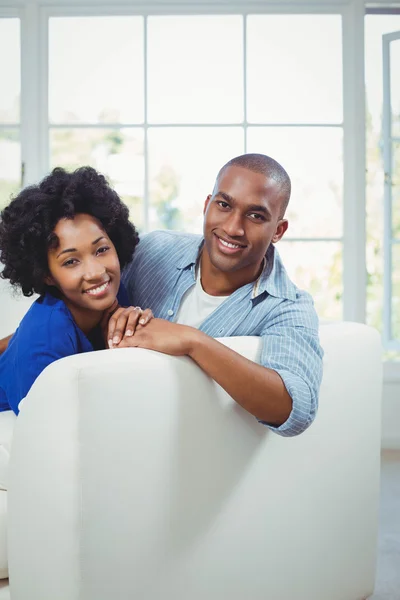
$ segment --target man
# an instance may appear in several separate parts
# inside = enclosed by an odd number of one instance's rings
[[[274,245],[280,240],[288,228],[288,222],[284,217],[291,190],[290,180],[285,170],[272,158],[258,154],[247,154],[232,159],[219,171],[212,195],[207,196],[204,209],[204,237],[176,232],[153,232],[144,237],[137,248],[132,262],[124,271],[123,280],[133,304],[151,308],[156,318],[136,330],[133,336],[122,336],[121,321],[118,311],[109,321],[115,347],[143,347],[173,355],[187,355],[226,390],[233,399],[261,422],[283,436],[292,436],[301,433],[312,423],[317,409],[319,388],[322,376],[322,353],[318,338],[318,321],[310,294],[299,290],[289,279]],[[215,337],[248,335],[262,336],[261,364],[255,364],[217,341]]]
[[[297,289],[289,279],[273,245],[281,239],[289,226],[284,214],[290,198],[291,184],[286,171],[272,158],[258,154],[248,154],[231,159],[219,172],[212,195],[207,196],[204,209],[204,237],[176,232],[153,232],[144,237],[137,248],[132,262],[125,270],[123,280],[131,300],[138,305],[151,308],[156,318],[121,341],[122,333],[118,328],[118,314],[111,318],[114,344],[119,347],[142,347],[173,355],[187,355],[226,390],[232,398],[260,421],[284,436],[298,435],[311,424],[315,416],[322,373],[322,353],[318,338],[318,320],[310,295]],[[252,362],[217,341],[214,337],[255,335],[262,337],[261,365]]]

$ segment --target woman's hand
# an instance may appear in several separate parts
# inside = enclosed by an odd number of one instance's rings
[[[111,314],[108,323],[106,341],[110,349],[111,349],[118,345],[123,338],[132,337],[137,327],[146,325],[153,317],[152,309],[146,309],[144,310],[139,307],[132,307],[123,308],[118,306]]]

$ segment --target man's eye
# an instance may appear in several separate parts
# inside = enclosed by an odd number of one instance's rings
[[[229,208],[229,204],[227,202],[223,201],[218,201],[218,205],[222,208]]]
[[[109,250],[109,247],[108,246],[105,246],[98,248],[97,253],[100,254],[105,252]]]
[[[259,221],[264,221],[264,216],[260,214],[256,213],[250,213],[249,216],[253,219]]]

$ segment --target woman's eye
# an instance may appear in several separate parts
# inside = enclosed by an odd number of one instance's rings
[[[109,248],[108,246],[104,246],[100,248],[97,251],[98,255],[100,252],[100,254],[105,252],[110,249]]]
[[[65,266],[71,266],[75,264],[76,264],[76,259],[72,258],[70,259],[69,259],[62,265]]]

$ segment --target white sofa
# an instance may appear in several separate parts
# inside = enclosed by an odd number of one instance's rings
[[[9,471],[9,503],[8,548],[11,600],[360,600],[373,593],[376,551],[379,482],[381,369],[380,342],[377,332],[362,324],[340,323],[321,326],[321,341],[325,351],[325,369],[317,420],[302,436],[284,439],[260,425],[188,359],[171,357],[144,350],[115,350],[70,357],[50,365],[37,380],[16,419]],[[257,359],[258,338],[230,338],[223,341],[251,359]]]

